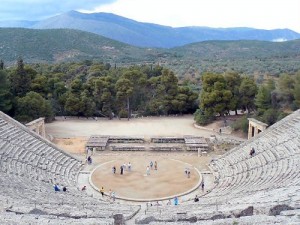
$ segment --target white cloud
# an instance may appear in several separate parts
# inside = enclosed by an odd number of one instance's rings
[[[198,26],[221,27],[251,27],[264,29],[287,28],[300,32],[300,0],[118,0],[112,3],[100,6],[95,8],[92,12],[111,12],[129,18],[134,19],[138,21],[149,22],[177,27],[182,26]]]

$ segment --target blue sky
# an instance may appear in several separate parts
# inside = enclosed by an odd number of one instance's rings
[[[300,33],[300,0],[1,0],[0,9],[0,20],[38,20],[73,10],[89,13],[94,12],[109,12],[113,13],[142,22],[149,22],[176,27],[185,26],[233,27],[251,27],[264,29],[287,28],[291,29]]]

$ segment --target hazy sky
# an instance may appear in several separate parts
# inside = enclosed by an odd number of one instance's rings
[[[183,26],[198,26],[221,27],[250,27],[267,29],[282,28],[288,28],[300,33],[300,0],[1,0],[0,7],[0,20],[22,19],[29,20],[37,20],[62,13],[72,10],[78,10],[82,12],[110,12],[139,21],[154,23],[176,27]]]

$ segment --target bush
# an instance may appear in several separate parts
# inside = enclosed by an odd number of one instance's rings
[[[263,121],[264,122],[268,124],[269,126],[277,122],[278,112],[277,110],[273,109],[269,109],[265,111],[262,117]]]
[[[244,115],[244,116],[236,120],[231,126],[234,131],[242,130],[245,133],[249,132],[248,131],[248,120],[246,115]]]
[[[195,120],[197,124],[202,125],[206,125],[213,121],[214,118],[215,117],[206,111],[203,112],[201,109],[197,109],[195,113],[194,114],[194,120]]]

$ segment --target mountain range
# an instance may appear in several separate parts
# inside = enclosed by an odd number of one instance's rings
[[[130,45],[94,34],[93,33],[69,29],[36,29],[14,28],[0,28],[0,57],[4,62],[6,66],[10,66],[21,56],[26,63],[58,63],[71,61],[94,60],[101,61],[107,63],[125,66],[140,64],[157,64],[162,65],[173,70],[178,77],[198,80],[202,72],[221,72],[233,70],[245,74],[259,74],[278,75],[282,73],[294,73],[300,70],[300,39],[291,41],[281,42],[255,41],[248,40],[238,41],[205,41],[169,49],[155,48],[143,48]]]
[[[288,29],[280,29],[268,30],[249,28],[220,28],[198,27],[183,27],[175,28],[168,26],[164,26],[156,24],[140,22],[110,13],[98,13],[86,14],[75,11],[71,11],[40,21],[0,21],[0,27],[17,27],[37,29],[52,29],[63,28],[74,29],[93,33],[118,41],[129,44],[134,46],[143,47],[169,48],[181,46],[192,43],[210,40],[252,40],[275,41],[284,41],[298,39],[300,38],[300,34]]]

